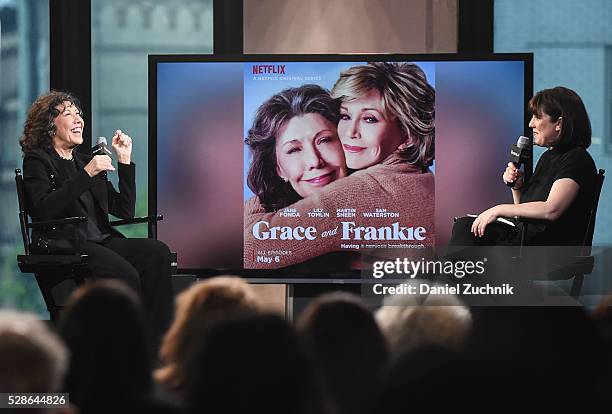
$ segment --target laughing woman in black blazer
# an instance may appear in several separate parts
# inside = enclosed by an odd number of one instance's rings
[[[53,91],[39,97],[30,108],[20,143],[24,156],[23,166],[26,203],[33,219],[42,220],[76,216],[87,216],[87,221],[72,228],[49,227],[32,235],[33,248],[49,252],[60,252],[71,247],[76,240],[83,240],[78,244],[83,252],[88,254],[88,265],[94,278],[119,278],[140,294],[147,313],[153,344],[156,348],[171,318],[173,302],[170,275],[170,253],[168,247],[160,241],[149,239],[127,239],[109,225],[108,213],[120,218],[133,218],[135,211],[136,190],[135,185],[135,165],[131,162],[132,142],[131,138],[118,129],[112,139],[112,147],[117,157],[117,169],[113,166],[111,157],[107,155],[88,156],[74,150],[82,143],[84,123],[78,100],[69,93]],[[119,179],[119,192],[106,178],[106,171],[117,171]]]

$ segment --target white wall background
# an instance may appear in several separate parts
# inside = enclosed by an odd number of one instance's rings
[[[320,53],[453,53],[457,51],[457,0],[244,0],[244,53],[301,53],[305,54]]]

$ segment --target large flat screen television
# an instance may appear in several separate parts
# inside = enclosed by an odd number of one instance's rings
[[[280,281],[350,280],[358,275],[363,251],[413,252],[449,242],[454,217],[482,211],[492,205],[512,200],[509,189],[500,181],[512,145],[527,129],[526,103],[532,94],[532,54],[496,54],[481,56],[443,55],[149,55],[149,213],[165,215],[157,227],[157,236],[177,252],[180,271],[198,274],[233,273],[256,279]]]

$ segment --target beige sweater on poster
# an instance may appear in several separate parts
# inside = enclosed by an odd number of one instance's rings
[[[434,175],[430,172],[422,173],[420,169],[391,156],[382,163],[356,172],[349,176],[331,183],[316,194],[301,200],[287,207],[295,209],[301,217],[281,217],[282,210],[266,213],[256,196],[246,200],[244,214],[244,268],[265,269],[279,268],[301,263],[328,253],[338,251],[347,251],[341,245],[360,243],[349,240],[341,240],[341,227],[334,236],[322,237],[323,232],[337,228],[342,221],[354,221],[357,226],[388,226],[397,221],[404,227],[423,227],[427,230],[425,241],[389,241],[388,244],[420,244],[427,246],[434,246]],[[314,226],[317,230],[317,240],[259,240],[254,237],[252,231],[253,225],[260,221],[269,222],[269,227],[278,226],[302,227]],[[267,251],[291,251],[290,255],[280,255],[280,262],[259,262],[256,257]],[[399,218],[371,218],[362,216],[362,212],[371,212],[384,207],[387,211],[399,213]],[[336,209],[355,208],[357,215],[353,218],[336,218]],[[306,215],[317,207],[331,214],[329,218],[313,218]]]

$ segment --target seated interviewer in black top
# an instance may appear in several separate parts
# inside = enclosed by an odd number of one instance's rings
[[[562,150],[551,148],[544,152],[537,163],[534,173],[521,189],[521,203],[547,200],[554,182],[560,179],[569,178],[575,181],[579,186],[579,191],[576,197],[567,209],[558,219],[553,221],[537,220],[531,221],[527,227],[525,243],[529,245],[562,245],[575,246],[582,245],[588,222],[589,213],[593,200],[595,190],[596,170],[595,163],[590,155],[585,149],[578,147],[566,150]],[[521,239],[522,223],[518,223],[516,227],[497,222],[491,223],[482,239],[471,234],[471,228],[474,218],[470,217],[462,217],[455,223],[450,244],[467,246],[478,245],[519,245]]]
[[[582,245],[584,237],[588,224],[589,212],[593,201],[597,171],[593,159],[585,149],[577,147],[565,151],[550,149],[544,152],[538,162],[533,175],[524,186],[521,196],[521,203],[546,200],[555,181],[564,178],[570,178],[579,185],[579,192],[574,200],[563,214],[555,221],[528,225],[526,240],[529,245]]]

